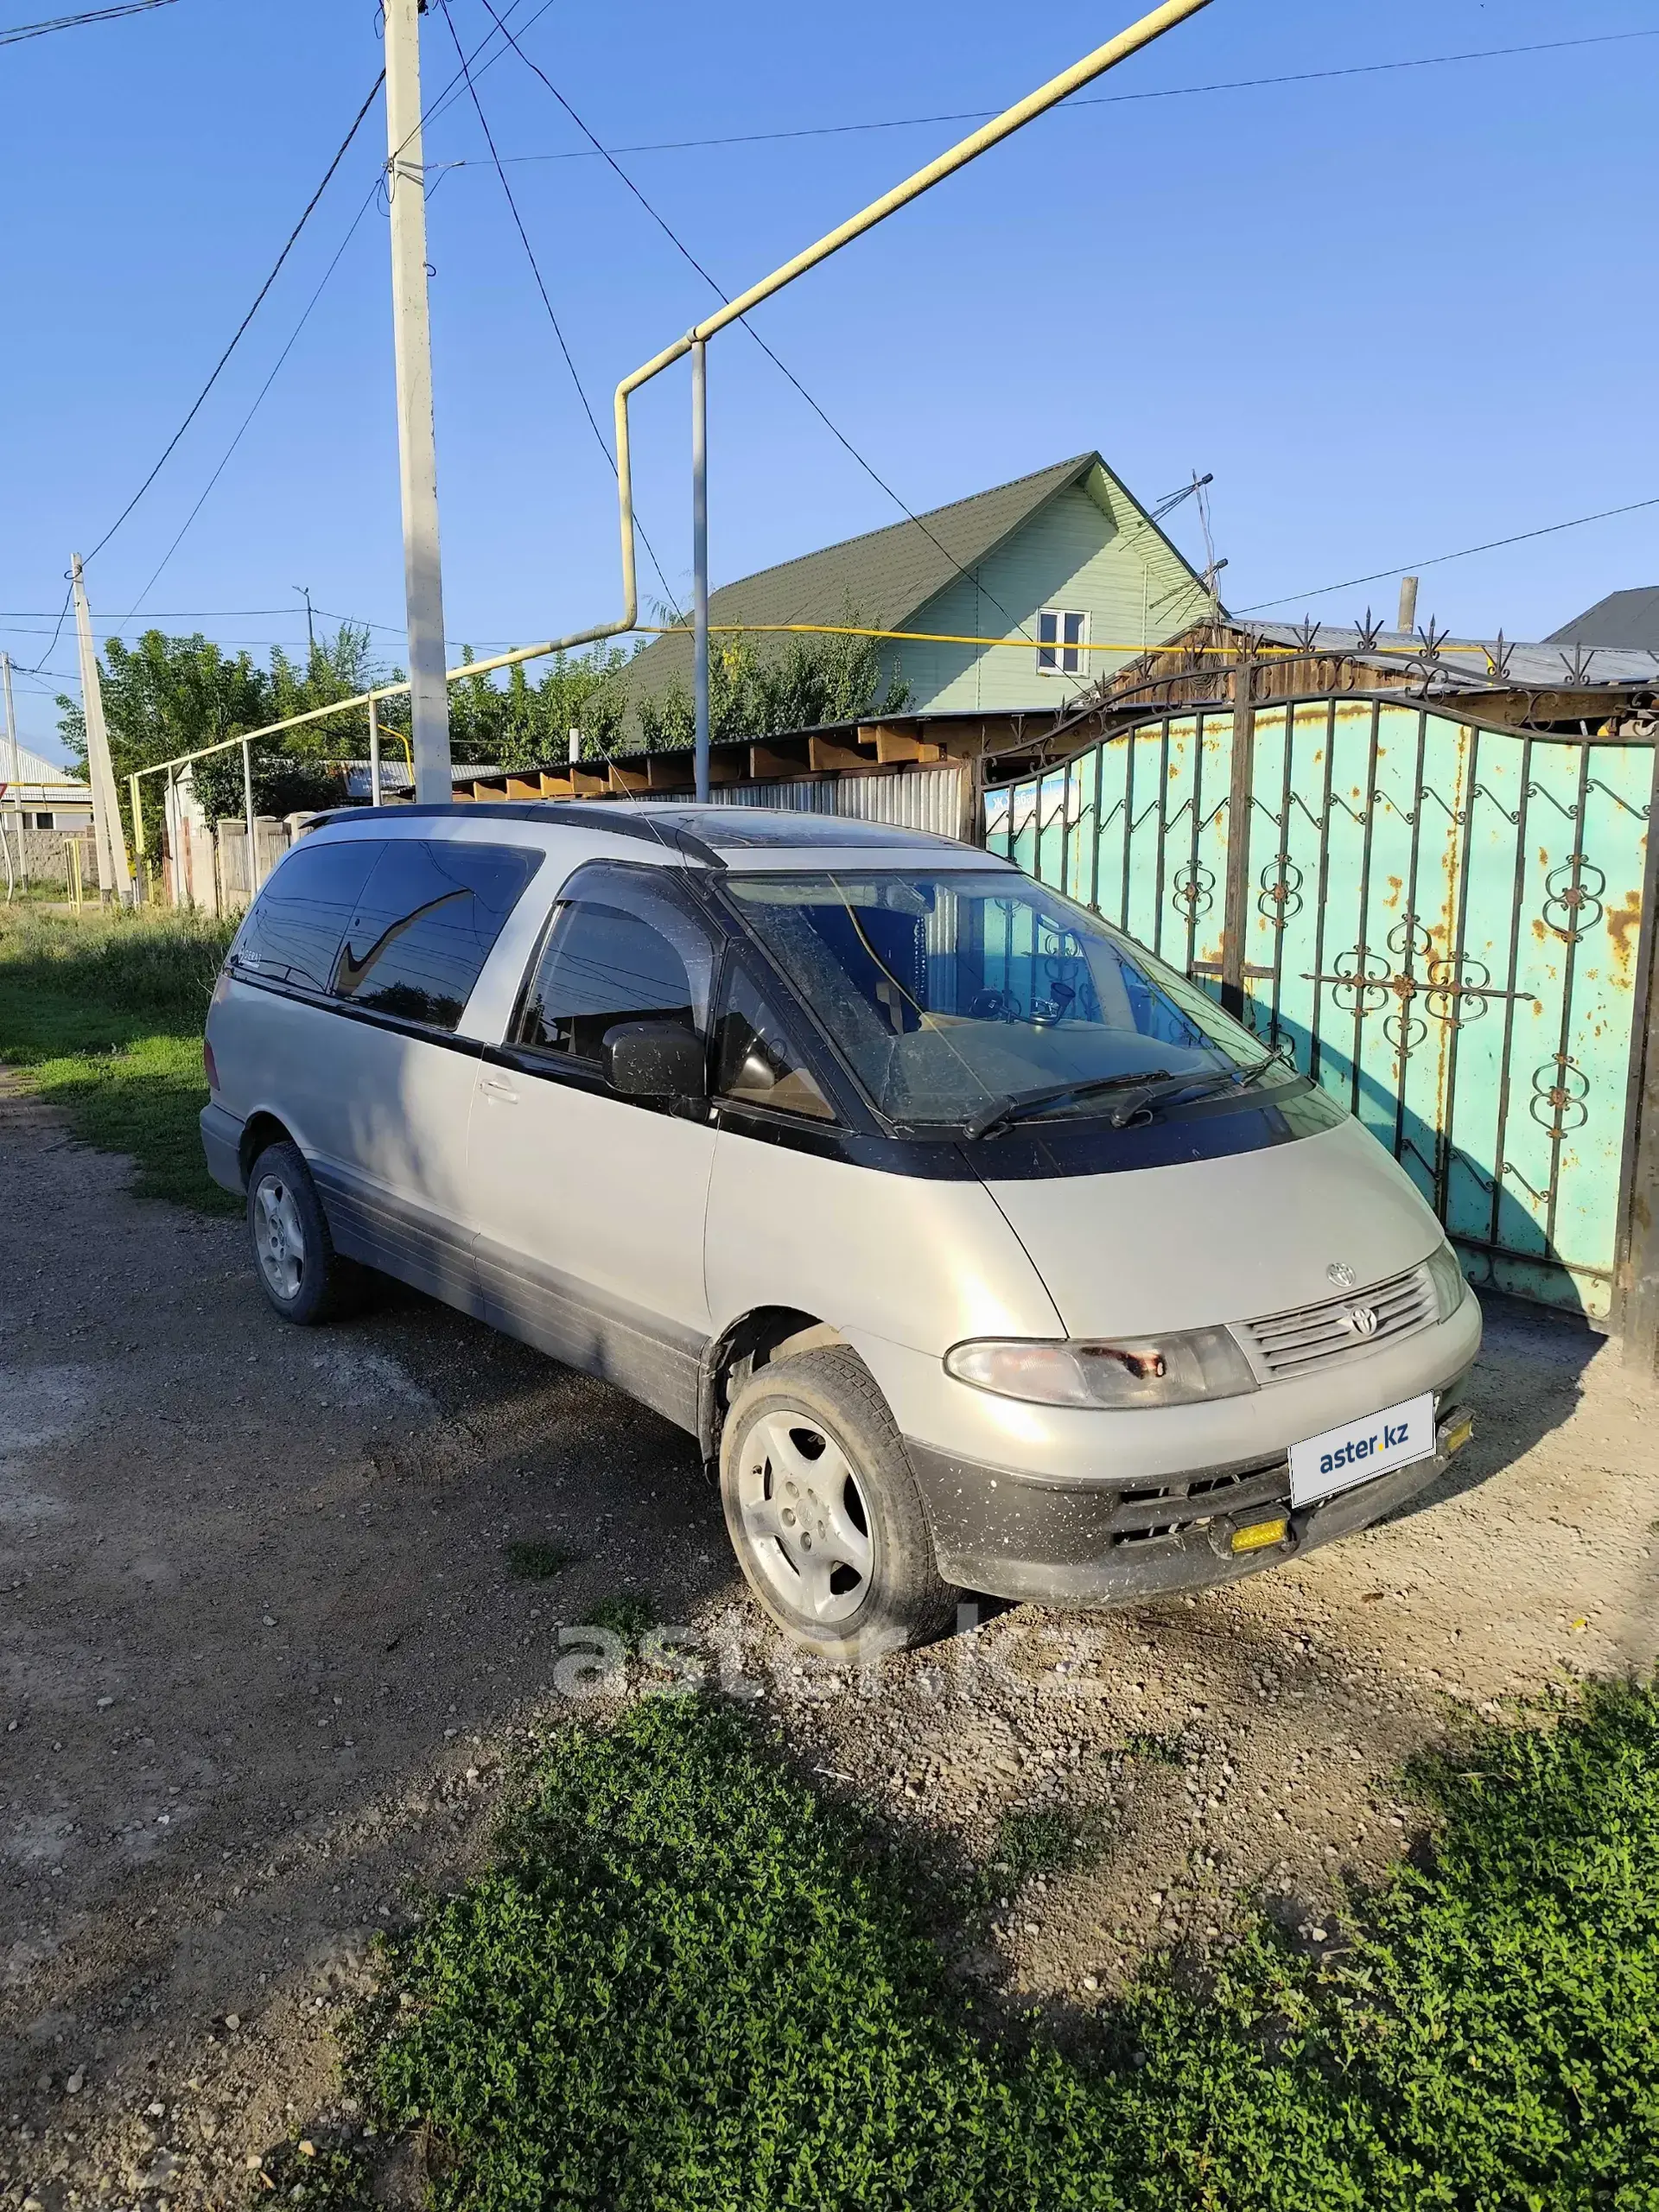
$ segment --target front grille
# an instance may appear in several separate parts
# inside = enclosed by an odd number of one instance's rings
[[[1109,1542],[1114,1548],[1187,1534],[1207,1527],[1217,1517],[1230,1518],[1288,1501],[1288,1465],[1281,1459],[1122,1491],[1109,1521]]]
[[[1386,1281],[1287,1313],[1234,1325],[1234,1331],[1262,1383],[1287,1380],[1362,1356],[1381,1344],[1401,1340],[1432,1325],[1436,1318],[1436,1297],[1427,1266],[1421,1265]],[[1376,1326],[1368,1333],[1351,1318],[1357,1312],[1375,1315]]]

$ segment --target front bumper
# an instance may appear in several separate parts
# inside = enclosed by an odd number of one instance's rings
[[[1137,1487],[1044,1488],[1016,1475],[950,1457],[909,1440],[906,1446],[932,1516],[940,1573],[957,1586],[1008,1599],[1055,1605],[1105,1607],[1226,1583],[1364,1529],[1398,1509],[1432,1484],[1472,1431],[1472,1421],[1459,1396],[1461,1378],[1437,1395],[1436,1453],[1299,1510],[1291,1506],[1288,1459],[1205,1470],[1179,1480]],[[1279,1519],[1285,1522],[1282,1539],[1258,1548],[1234,1550],[1235,1535]]]

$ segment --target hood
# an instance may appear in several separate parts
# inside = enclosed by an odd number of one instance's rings
[[[1027,1251],[1072,1337],[1113,1337],[1249,1319],[1329,1299],[1334,1294],[1327,1268],[1345,1262],[1361,1287],[1402,1271],[1425,1260],[1443,1238],[1439,1222],[1403,1171],[1357,1122],[1350,1118],[1319,1134],[1262,1150],[1142,1171],[988,1182],[987,1187]]]

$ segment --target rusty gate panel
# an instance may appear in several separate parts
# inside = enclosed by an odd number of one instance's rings
[[[1241,911],[1226,912],[1233,717],[1227,707],[1150,718],[1046,775],[987,795],[986,842],[1108,918],[1214,990],[1231,944],[1242,946],[1243,1015],[1266,1043],[1282,1045],[1391,1150],[1435,1209],[1475,1281],[1605,1320],[1614,1303],[1654,754],[1651,745],[1546,737],[1470,723],[1402,698],[1336,695],[1257,704],[1249,721],[1248,865],[1234,880]]]

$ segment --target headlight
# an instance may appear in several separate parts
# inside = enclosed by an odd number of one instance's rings
[[[1443,1243],[1426,1262],[1435,1294],[1438,1320],[1443,1322],[1452,1317],[1459,1309],[1465,1294],[1465,1285],[1458,1258],[1449,1243]]]
[[[944,1360],[948,1373],[974,1387],[1018,1400],[1053,1406],[1130,1409],[1174,1405],[1242,1395],[1259,1387],[1243,1352],[1227,1328],[1217,1327],[1118,1341],[969,1340],[952,1348]]]

